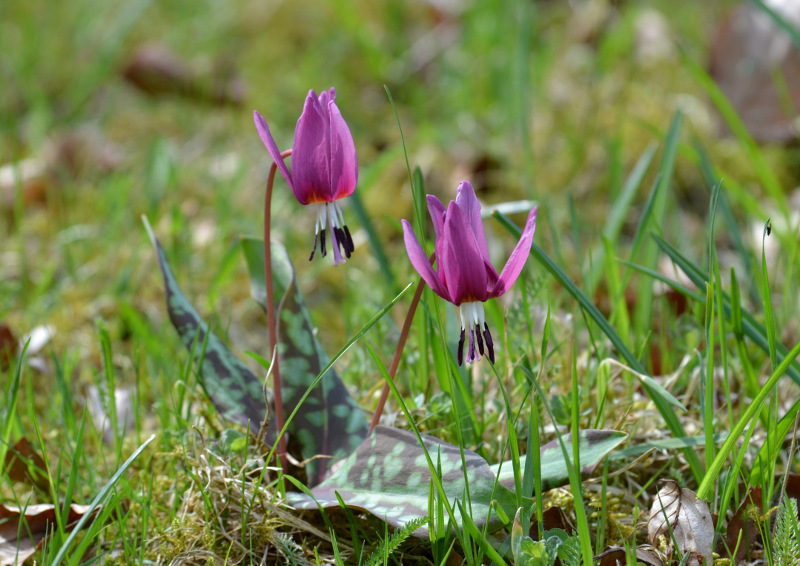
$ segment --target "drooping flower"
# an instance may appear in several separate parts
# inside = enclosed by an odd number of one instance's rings
[[[254,110],[254,120],[260,138],[299,202],[304,205],[316,205],[317,215],[314,243],[309,260],[313,258],[319,237],[322,257],[326,255],[326,227],[330,230],[335,265],[343,261],[341,250],[348,259],[354,250],[352,238],[343,218],[340,206],[336,201],[352,194],[357,184],[358,172],[357,157],[352,135],[335,102],[335,88],[317,95],[314,90],[309,90],[302,113],[297,122],[292,151],[292,172],[287,168],[265,120],[258,112]]]
[[[467,359],[469,363],[487,354],[491,362],[495,361],[493,341],[485,320],[483,303],[490,299],[503,295],[513,284],[519,276],[530,252],[534,233],[537,209],[531,210],[520,240],[499,275],[491,264],[480,214],[480,204],[470,183],[464,180],[458,188],[456,200],[451,202],[447,208],[433,195],[427,195],[428,206],[435,230],[435,253],[439,271],[435,270],[418,241],[409,222],[402,219],[405,244],[410,261],[421,277],[437,295],[459,307],[461,322],[461,330],[458,349],[458,364],[462,364],[467,328],[469,332]]]

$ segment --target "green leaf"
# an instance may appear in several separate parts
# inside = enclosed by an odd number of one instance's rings
[[[698,288],[704,288],[706,281],[706,275],[693,263],[670,244],[656,234],[651,234],[660,248]],[[770,347],[767,332],[764,326],[756,320],[754,316],[745,310],[741,310],[741,305],[736,305],[737,313],[741,313],[741,327],[745,334],[760,348],[767,354]],[[782,362],[786,357],[789,351],[781,342],[775,342],[777,362]],[[787,368],[787,373],[796,383],[800,385],[800,371],[797,364],[792,364]],[[732,299],[727,293],[723,293],[723,301],[725,316],[732,318]],[[688,297],[697,298],[692,294],[688,294],[674,287]]]
[[[298,440],[303,458],[307,460],[319,455],[342,459],[350,454],[361,444],[368,432],[368,422],[363,412],[333,369],[329,369],[320,382],[300,405],[302,397],[330,361],[314,334],[311,319],[296,281],[294,270],[287,252],[282,244],[273,242],[271,246],[275,308],[277,312],[282,391],[284,408],[300,407],[288,427],[289,435]],[[266,310],[266,290],[264,282],[264,249],[262,239],[242,238],[241,243],[249,268],[252,297]],[[330,458],[317,458],[306,465],[310,486],[321,482],[330,466]]]
[[[250,423],[250,429],[255,430],[265,421],[266,413],[262,380],[255,376],[225,345],[208,327],[181,291],[172,272],[165,252],[156,237],[147,219],[143,217],[143,222],[157,253],[158,261],[164,280],[168,315],[181,340],[189,351],[194,353],[194,360],[198,368],[198,378],[207,395],[223,418],[246,427]],[[274,442],[276,431],[272,425],[266,435],[267,442]],[[195,344],[203,344],[203,348],[195,348]]]
[[[349,507],[362,509],[399,528],[409,521],[428,515],[431,473],[422,448],[414,434],[404,430],[377,425],[373,432],[349,458],[325,481],[311,490],[314,498],[302,493],[292,492],[287,494],[288,502],[298,509],[310,509],[338,507],[337,491]],[[511,491],[497,483],[495,475],[486,461],[473,451],[463,450],[463,465],[461,449],[429,435],[422,435],[425,446],[433,459],[441,462],[441,479],[445,494],[451,505],[457,500],[466,501],[464,468],[469,481],[472,520],[479,529],[485,525],[487,517],[492,517],[491,526],[502,527],[492,509],[492,501],[496,500],[509,517],[515,510],[515,496]],[[427,522],[414,531],[414,535],[423,538],[430,536]],[[456,508],[455,515],[458,528],[464,529],[464,518]]]
[[[603,458],[627,439],[628,435],[624,432],[602,429],[586,429],[579,432],[580,446],[581,471],[583,476],[590,475]],[[566,484],[569,480],[567,468],[568,464],[565,460],[557,438],[540,447],[541,471],[544,491]],[[492,466],[493,473],[497,474],[501,485],[512,488],[514,484],[513,470],[509,461]],[[563,438],[571,457],[572,451],[571,434],[566,434]],[[522,456],[520,466],[525,466],[526,456]]]

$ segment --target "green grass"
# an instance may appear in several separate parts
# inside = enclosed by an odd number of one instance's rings
[[[433,435],[493,462],[513,460],[516,502],[539,538],[546,509],[557,504],[572,518],[583,562],[613,543],[632,549],[647,540],[635,517],[646,516],[661,477],[674,477],[723,516],[743,501],[738,485],[763,488],[766,514],[787,467],[785,441],[797,417],[798,352],[797,239],[788,189],[797,185],[797,149],[757,145],[704,68],[713,29],[733,4],[617,3],[594,25],[577,4],[492,1],[461,4],[454,13],[430,4],[319,2],[281,4],[80,0],[55,6],[35,0],[0,5],[0,165],[56,159],[39,186],[14,182],[0,188],[0,318],[20,339],[42,324],[56,329],[52,339],[37,353],[21,348],[8,366],[0,365],[0,463],[26,437],[45,461],[46,489],[0,475],[0,503],[20,506],[53,503],[57,511],[52,534],[35,559],[44,564],[114,559],[119,563],[168,563],[172,558],[233,563],[288,562],[400,563],[398,558],[513,563],[508,531],[489,532],[469,513],[470,493],[457,502],[444,499],[434,453],[425,460],[433,478],[427,524],[440,538],[420,541],[354,509],[301,514],[279,507],[279,495],[297,485],[267,469],[271,451],[217,416],[196,377],[196,368],[168,321],[156,259],[139,218],[146,213],[187,296],[219,337],[259,376],[265,372],[246,352],[267,352],[266,320],[249,295],[248,269],[239,250],[239,235],[260,235],[268,157],[251,123],[253,108],[265,115],[281,148],[288,147],[307,89],[337,88],[337,102],[355,137],[360,167],[359,189],[343,211],[358,245],[352,260],[335,270],[328,259],[305,262],[313,235],[313,213],[298,204],[280,176],[275,187],[272,234],[288,248],[321,343],[368,417],[376,403],[411,294],[397,295],[418,277],[406,259],[399,219],[409,219],[429,251],[434,241],[424,193],[450,201],[461,179],[471,180],[485,206],[527,199],[539,205],[537,232],[527,267],[509,295],[485,305],[498,363],[459,367],[454,356],[459,327],[457,312],[426,289],[393,385],[388,410],[397,426]],[[247,87],[243,105],[218,106],[178,96],[148,97],[124,81],[121,72],[137,46],[156,38],[198,70],[234,65]],[[622,429],[631,438],[586,480],[571,470],[569,487],[543,492],[538,458],[519,459],[555,437],[555,429]],[[676,44],[671,54],[646,65],[637,56],[637,29],[648,9],[660,11]],[[495,213],[484,220],[493,264],[500,268],[515,244],[524,215]],[[67,526],[71,503],[93,506],[79,531]],[[97,390],[108,428],[86,407],[92,388]],[[734,134],[722,139],[709,118],[717,111]],[[117,393],[131,393],[130,422],[114,402]],[[466,519],[463,531],[447,527],[458,513]]]

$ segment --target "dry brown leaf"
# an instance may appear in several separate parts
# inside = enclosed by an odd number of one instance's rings
[[[598,566],[614,566],[626,564],[626,559],[625,548],[620,546],[611,546],[605,550],[602,554],[594,557],[594,561],[599,562]],[[643,548],[636,548],[636,560],[648,566],[663,566],[663,562],[653,551]]]
[[[0,323],[0,370],[5,371],[11,366],[17,355],[17,342],[9,326],[4,323]]]
[[[688,489],[681,489],[676,481],[667,479],[659,481],[664,485],[654,499],[648,523],[648,539],[654,547],[659,547],[658,538],[664,535],[669,542],[669,553],[675,552],[674,544],[682,555],[689,553],[704,557],[708,565],[712,563],[714,527],[710,512],[706,503],[696,497],[696,493]]]
[[[244,98],[244,85],[237,73],[231,60],[219,59],[211,69],[195,69],[187,62],[160,44],[145,44],[138,48],[124,68],[123,75],[128,82],[140,90],[152,96],[175,95],[212,102],[221,105],[242,105]]]
[[[112,420],[107,411],[110,400],[107,392],[101,390],[96,386],[92,385],[87,390],[87,406],[91,417],[97,429],[101,431],[105,442],[112,446],[115,440],[115,431],[112,424]],[[117,422],[117,431],[123,435],[134,428],[135,422],[134,394],[129,388],[116,388],[114,393]]]
[[[543,527],[542,531],[546,531],[554,529],[560,529],[570,533],[574,528],[561,507],[555,506],[551,506],[543,511]],[[539,530],[538,521],[534,516],[529,533],[534,540],[538,540],[538,536]]]
[[[12,481],[25,483],[34,486],[47,493],[50,489],[50,484],[46,475],[46,466],[42,457],[34,448],[27,438],[23,437],[6,453],[4,470]]]
[[[800,106],[800,52],[794,46],[788,33],[778,27],[768,14],[750,3],[743,3],[720,27],[714,40],[711,53],[710,73],[736,110],[755,140],[763,142],[787,142],[796,138],[798,133],[796,108]],[[797,2],[772,0],[765,2],[791,25],[797,25],[800,21],[800,6]]]
[[[750,510],[754,508],[757,514],[762,506],[762,492],[760,487],[751,488],[727,526],[727,531],[724,538],[718,542],[718,554],[724,555],[735,550],[741,531],[742,537],[737,554],[733,559],[737,565],[746,559],[748,552],[753,546],[759,534],[759,528],[751,518]]]
[[[21,564],[36,552],[48,534],[56,526],[56,508],[51,504],[30,505],[23,511],[16,507],[0,504],[0,566],[11,566],[15,564]],[[89,506],[71,504],[67,520],[66,531],[72,530],[80,519],[88,512]],[[93,511],[92,517],[99,511],[99,507]]]

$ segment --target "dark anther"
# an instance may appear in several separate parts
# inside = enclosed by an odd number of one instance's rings
[[[492,338],[487,324],[484,322],[484,331],[483,333],[488,351],[488,357],[493,365],[495,361],[495,357]]]
[[[346,237],[346,241],[350,251],[350,253],[354,252],[354,244],[349,230],[347,226],[343,224],[343,229]],[[349,258],[349,253],[348,256]]]
[[[465,331],[463,327],[461,330],[458,348],[458,364],[460,367],[463,363],[463,353],[465,337]]]
[[[350,258],[350,252],[345,236],[344,231],[340,228],[334,226],[334,230],[336,237],[337,241],[337,245],[339,249],[344,251],[346,258]]]
[[[471,363],[475,360],[475,350],[474,335],[474,331],[470,328],[469,337],[469,347],[467,361]]]
[[[320,234],[320,243],[321,253],[322,257],[325,257],[327,252],[326,251],[326,241],[325,230],[323,229]]]
[[[312,251],[309,257],[310,262],[313,258],[315,254],[316,248],[317,248],[318,234],[315,234],[314,241],[312,249]]]
[[[485,355],[483,339],[482,340],[480,328],[478,324],[475,324],[475,332],[477,340],[478,346],[479,351],[481,355]]]

